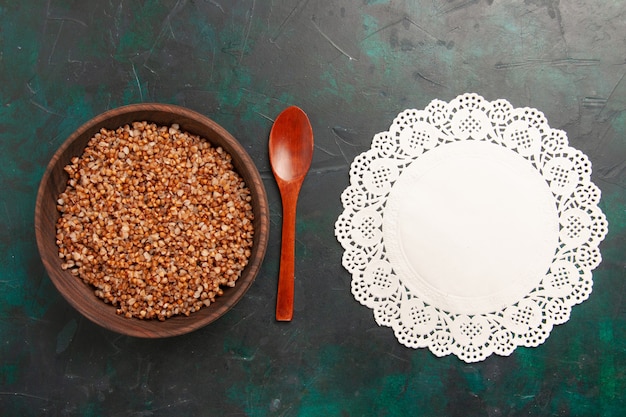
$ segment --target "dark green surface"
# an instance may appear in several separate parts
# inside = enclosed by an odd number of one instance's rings
[[[626,416],[626,263],[626,5],[622,1],[558,0],[495,1],[491,0],[343,1],[318,0],[196,1],[84,0],[0,1],[0,238],[0,415],[5,416],[479,416]],[[508,358],[494,356],[470,366],[453,357],[437,358],[426,350],[410,350],[397,343],[390,329],[376,327],[371,311],[355,302],[350,292],[350,276],[341,266],[342,251],[334,237],[334,222],[342,210],[339,195],[348,183],[348,167],[354,157],[369,148],[373,134],[387,129],[396,114],[408,107],[422,108],[435,97],[446,101],[466,92],[475,92],[490,100],[505,98],[517,107],[532,106],[544,112],[552,127],[566,130],[571,145],[585,152],[593,163],[593,180],[602,190],[601,207],[609,220],[609,233],[602,245],[603,262],[594,273],[594,290],[589,300],[574,308],[569,322],[555,328],[547,342],[535,349],[519,348]],[[151,101],[180,104],[206,114],[231,131],[249,151],[264,178],[271,204],[271,244],[261,272],[245,299],[218,322],[187,336],[155,341],[130,338],[111,333],[83,318],[62,299],[47,277],[36,251],[33,224],[35,192],[48,160],[73,129],[100,112],[123,104]],[[295,321],[276,324],[273,317],[279,253],[280,200],[268,164],[266,143],[272,120],[285,106],[299,104],[310,116],[316,137],[316,155],[299,204]]]

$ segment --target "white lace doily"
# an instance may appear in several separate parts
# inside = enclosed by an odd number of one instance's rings
[[[543,114],[533,108],[515,108],[506,100],[487,101],[476,94],[464,94],[448,103],[435,99],[423,110],[405,110],[397,116],[389,130],[375,135],[371,149],[355,158],[350,168],[350,185],[342,194],[343,211],[335,225],[335,234],[344,249],[342,264],[352,275],[352,293],[359,302],[373,310],[377,324],[392,327],[400,343],[413,348],[427,347],[437,356],[452,354],[467,362],[480,361],[492,354],[510,355],[517,346],[537,346],[545,341],[554,326],[569,320],[571,307],[587,299],[592,289],[592,271],[602,261],[598,246],[607,233],[607,221],[598,206],[601,191],[590,181],[591,165],[584,153],[570,147],[563,131],[550,128]]]

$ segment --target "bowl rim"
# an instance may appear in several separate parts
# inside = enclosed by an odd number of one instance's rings
[[[56,150],[47,165],[38,187],[35,208],[35,233],[38,250],[48,276],[66,301],[88,319],[104,328],[125,335],[146,338],[159,338],[176,336],[192,332],[209,324],[220,318],[241,300],[255,280],[263,263],[269,239],[269,207],[265,187],[256,165],[248,153],[235,137],[215,121],[200,113],[178,105],[157,103],[136,103],[110,109],[93,117],[74,130]],[[60,271],[60,262],[57,257],[56,264],[48,258],[43,220],[44,216],[44,201],[46,190],[51,184],[51,179],[54,169],[73,143],[93,130],[91,137],[110,120],[139,112],[147,113],[154,112],[188,122],[190,129],[180,124],[180,129],[199,136],[216,146],[221,146],[232,156],[234,166],[237,158],[240,166],[234,168],[242,178],[246,176],[246,185],[255,192],[254,196],[258,210],[254,212],[255,229],[253,254],[238,281],[238,285],[225,291],[234,290],[228,298],[218,297],[214,303],[186,316],[177,316],[169,318],[164,321],[133,318],[126,318],[115,313],[114,307],[93,295],[93,299],[112,310],[111,317],[103,317],[85,306],[85,302],[79,302],[67,294],[61,276],[74,279],[93,294],[93,289],[77,277],[65,271]],[[194,127],[211,131],[225,143],[216,144],[205,135],[193,131]],[[151,120],[147,117],[143,119],[161,126],[168,124]],[[81,155],[84,150],[83,145],[75,156]],[[241,167],[245,167],[245,173],[241,172]],[[121,122],[117,127],[125,125]],[[170,124],[178,122],[174,120]]]

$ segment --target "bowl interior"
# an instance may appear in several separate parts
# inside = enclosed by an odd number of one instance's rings
[[[260,268],[266,250],[269,232],[269,214],[266,192],[257,168],[245,150],[232,135],[212,120],[198,113],[178,106],[162,104],[135,104],[114,109],[97,116],[82,126],[69,137],[53,156],[40,183],[35,210],[35,228],[38,247],[43,263],[53,283],[70,304],[91,320],[110,330],[127,335],[152,338],[174,336],[190,332],[206,325],[220,317],[238,302],[253,282]],[[188,316],[175,316],[164,321],[152,320],[129,319],[116,314],[115,307],[96,297],[93,289],[68,271],[62,270],[56,242],[56,223],[60,215],[56,207],[58,196],[67,187],[68,174],[63,170],[73,157],[81,155],[88,142],[101,128],[114,129],[133,122],[143,120],[161,125],[179,124],[180,129],[204,138],[215,146],[220,146],[231,155],[234,167],[251,191],[254,217],[254,234],[252,251],[249,261],[235,287],[224,289],[224,294],[213,303]]]

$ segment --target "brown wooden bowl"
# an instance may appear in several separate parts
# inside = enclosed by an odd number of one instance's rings
[[[245,150],[232,135],[212,120],[196,112],[178,106],[162,104],[136,104],[113,109],[95,117],[76,130],[62,145],[52,157],[40,183],[35,207],[35,229],[38,248],[46,270],[55,286],[69,303],[90,320],[108,329],[122,334],[147,338],[158,338],[184,334],[205,326],[219,318],[235,305],[244,295],[253,282],[261,266],[268,242],[269,228],[269,213],[266,192],[257,168]],[[216,146],[220,146],[232,156],[232,163],[251,191],[255,230],[251,255],[248,262],[234,288],[224,288],[224,294],[208,307],[204,307],[188,316],[175,316],[164,321],[127,318],[116,314],[116,307],[106,303],[94,295],[94,289],[68,271],[62,269],[56,242],[56,223],[60,216],[56,207],[58,196],[67,186],[68,176],[64,169],[72,157],[81,155],[88,142],[101,128],[114,129],[133,122],[143,120],[161,125],[179,124],[180,129],[204,138]]]

